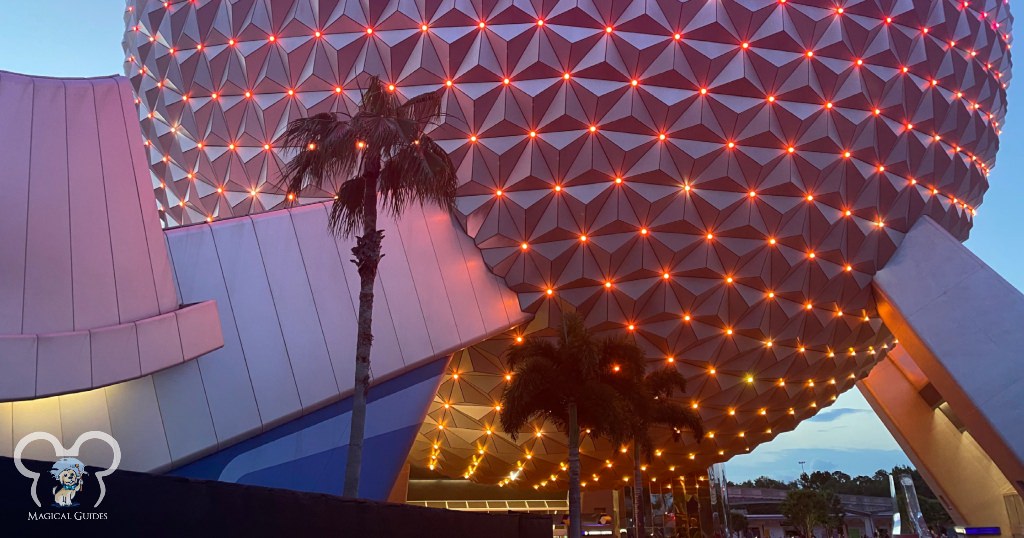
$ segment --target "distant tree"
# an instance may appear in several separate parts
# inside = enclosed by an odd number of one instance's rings
[[[830,491],[820,492],[823,497],[826,511],[823,523],[828,537],[831,538],[837,534],[845,534],[843,531],[845,524],[845,519],[846,513],[838,494]]]
[[[749,526],[747,515],[741,512],[734,511],[730,511],[730,527],[731,531],[741,533],[739,534],[744,535]]]
[[[589,428],[592,436],[611,438],[616,444],[628,436],[628,425],[632,419],[630,402],[623,397],[621,386],[641,384],[646,366],[643,351],[632,342],[616,339],[597,340],[586,328],[578,314],[566,313],[558,337],[554,339],[530,337],[520,344],[512,344],[508,354],[508,366],[514,373],[502,396],[501,428],[514,439],[536,419],[544,418],[566,432],[568,437],[569,497],[570,523],[568,537],[576,538],[582,535],[581,520],[579,435],[581,428]]]
[[[734,486],[748,488],[759,488],[772,489],[787,490],[793,487],[793,483],[788,483],[766,476],[761,476],[752,480],[748,480],[738,483],[734,483],[730,482],[729,485]]]
[[[809,489],[796,489],[788,492],[786,498],[780,505],[780,511],[786,520],[784,524],[795,528],[799,534],[805,538],[814,538],[813,529],[819,525],[825,525],[828,517],[828,507],[824,495],[820,492]]]

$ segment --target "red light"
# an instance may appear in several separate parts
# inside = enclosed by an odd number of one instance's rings
[[[335,93],[339,94],[342,93],[342,89],[340,86],[336,86],[338,87],[335,87]]]
[[[315,31],[314,33],[314,37],[316,38],[320,38],[322,37],[322,33],[319,31]]]
[[[272,35],[271,35],[267,37],[270,42],[275,42],[276,40],[276,36]]]
[[[680,33],[675,33],[673,37],[674,39],[674,40],[678,41],[682,39],[682,34]]]
[[[543,26],[544,24],[544,20],[542,19],[538,19],[536,23],[538,27],[539,26]]]
[[[373,29],[369,27],[366,28],[366,33],[369,35],[373,34]]]
[[[611,34],[613,31],[613,27],[611,26],[606,26],[605,31],[606,33]]]
[[[479,28],[482,29],[486,27],[486,23],[484,21],[480,21],[478,25]]]
[[[563,79],[565,80],[569,80],[571,75],[569,75],[571,74],[567,72],[563,74]]]
[[[428,31],[429,28],[427,24],[423,24],[422,26],[421,24],[421,30],[424,32]]]
[[[510,80],[509,78],[504,78],[503,80],[503,84],[505,85],[509,85],[511,81]]]
[[[749,44],[748,42],[744,42],[741,44],[741,48],[743,49],[747,49],[749,48]]]

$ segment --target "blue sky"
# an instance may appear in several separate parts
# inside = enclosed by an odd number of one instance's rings
[[[47,0],[45,10],[36,2],[7,2],[0,18],[0,70],[52,76],[94,76],[122,73],[123,0]],[[834,405],[791,432],[783,434],[750,454],[736,457],[726,465],[730,480],[738,481],[764,474],[782,479],[793,479],[800,471],[799,461],[806,461],[808,470],[838,469],[851,474],[871,474],[875,470],[909,462],[896,443],[857,391],[853,390],[842,395]],[[1024,139],[1019,134],[1024,128],[1019,108],[1024,106],[1024,95],[1012,84],[1009,97],[1010,112],[1007,118],[997,165],[990,177],[991,186],[979,211],[968,247],[1019,289],[1024,288],[1024,238],[1020,233],[1024,226],[1024,182],[1019,181],[1017,172],[1024,169]]]

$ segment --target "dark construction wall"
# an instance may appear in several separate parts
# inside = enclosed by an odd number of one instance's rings
[[[50,463],[25,461],[27,468],[41,473],[36,490],[43,508],[36,508],[30,497],[31,480],[21,475],[10,458],[0,458],[0,537],[41,536],[278,536],[299,537],[317,535],[350,537],[451,537],[530,538],[551,537],[550,517],[524,514],[482,514],[423,508],[406,505],[344,499],[340,497],[209,481],[117,471],[105,479],[107,494],[99,508],[92,508],[99,491],[93,468],[85,478],[83,489],[74,500],[79,506],[63,508],[53,506],[52,488],[57,484],[48,473]],[[56,514],[69,516],[69,520],[29,520],[30,514]],[[83,518],[93,514],[105,514],[104,519],[75,520],[76,514]]]

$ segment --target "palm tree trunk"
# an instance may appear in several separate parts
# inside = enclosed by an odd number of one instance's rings
[[[643,480],[641,468],[639,443],[634,442],[633,452],[634,460],[633,508],[634,520],[635,538],[642,538],[645,534],[645,529],[644,520],[645,518],[643,496]]]
[[[355,373],[350,435],[343,493],[345,497],[358,497],[366,417],[366,410],[370,373],[370,353],[373,339],[372,328],[372,317],[374,297],[374,285],[381,256],[382,230],[377,230],[377,202],[376,183],[375,179],[368,182],[364,196],[364,223],[363,235],[357,238],[357,244],[352,250],[360,277],[360,285]]]
[[[567,536],[571,538],[578,538],[582,536],[581,519],[580,467],[579,450],[579,431],[577,415],[577,408],[575,403],[570,403],[568,407],[569,421],[568,429],[569,447],[569,528]]]

